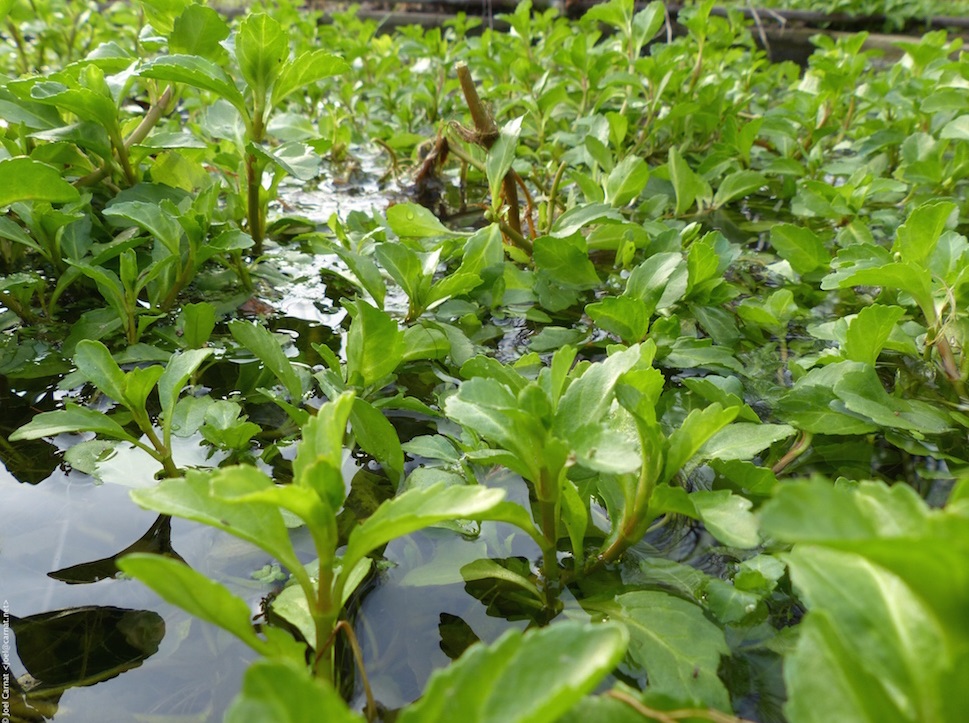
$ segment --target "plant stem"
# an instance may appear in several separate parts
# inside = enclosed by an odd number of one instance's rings
[[[478,134],[477,142],[485,148],[489,150],[499,136],[500,132],[493,118],[484,107],[477,92],[473,79],[466,63],[457,63],[456,69],[461,87]],[[508,226],[515,231],[519,239],[523,237],[521,226],[520,210],[514,177],[510,171],[502,180],[503,195],[509,208],[508,219]]]
[[[786,467],[805,452],[809,447],[813,437],[812,433],[805,431],[801,431],[800,435],[788,451],[771,469],[772,473],[776,475],[783,471]]]
[[[262,218],[260,197],[261,173],[258,160],[254,154],[248,153],[246,157],[247,199],[247,213],[249,233],[254,242],[254,253],[257,257],[262,254],[263,240]]]

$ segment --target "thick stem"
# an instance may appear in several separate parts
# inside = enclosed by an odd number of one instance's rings
[[[463,62],[457,64],[456,68],[460,84],[477,131],[479,144],[488,149],[492,146],[499,136],[500,132],[493,118],[487,111],[481,101],[467,65]],[[519,238],[523,238],[517,191],[514,178],[509,171],[503,179],[503,193],[509,208],[508,219],[508,226],[516,232]]]
[[[813,438],[812,432],[802,431],[797,439],[788,451],[771,469],[772,473],[776,475],[783,471],[789,465],[806,451],[809,447]]]
[[[258,160],[252,153],[246,155],[247,199],[247,213],[249,233],[254,242],[253,253],[257,256],[262,255],[263,235],[260,191],[261,183],[261,171]]]

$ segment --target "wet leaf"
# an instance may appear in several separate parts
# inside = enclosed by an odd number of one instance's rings
[[[698,606],[665,593],[654,591],[629,592],[618,596],[612,601],[585,601],[586,609],[608,615],[609,619],[623,624],[630,634],[629,656],[648,676],[647,691],[664,694],[686,706],[691,705],[709,706],[723,710],[730,710],[728,693],[717,675],[721,657],[730,653],[723,632],[706,618]]]
[[[260,659],[249,666],[243,679],[242,690],[225,713],[225,723],[258,723],[268,721],[276,723],[304,723],[311,720],[324,720],[328,723],[361,723],[364,719],[349,709],[333,685],[312,676],[307,668],[291,661]]]
[[[625,649],[627,638],[622,628],[608,624],[592,625],[586,623],[562,622],[524,634],[510,630],[490,646],[475,644],[451,666],[432,675],[422,698],[407,708],[398,719],[399,723],[431,723],[451,720],[455,710],[460,710],[462,719],[468,723],[513,723],[520,722],[541,723],[554,721],[586,694],[615,666]]]

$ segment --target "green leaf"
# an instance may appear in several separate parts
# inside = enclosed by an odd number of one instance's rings
[[[892,288],[906,292],[911,295],[922,311],[928,323],[935,323],[936,313],[932,293],[930,272],[925,268],[909,262],[899,262],[880,266],[841,270],[829,275],[822,280],[821,289],[826,290],[856,286],[872,286]]]
[[[701,210],[705,201],[709,200],[711,194],[709,185],[692,170],[676,148],[672,147],[669,152],[669,158],[668,167],[670,180],[673,185],[676,199],[675,215],[682,215],[696,203],[700,204]]]
[[[294,480],[296,485],[303,485],[315,490],[334,514],[343,504],[347,493],[342,474],[344,441],[348,420],[355,405],[353,392],[345,392],[334,400],[323,405],[318,411],[302,428],[302,437],[297,447],[297,453],[293,463]]]
[[[273,486],[272,481],[262,472],[252,467],[236,466],[221,469],[211,474],[189,470],[185,478],[162,480],[156,487],[133,490],[130,496],[139,506],[165,514],[199,522],[224,531],[249,542],[271,554],[285,567],[292,571],[302,566],[289,539],[289,533],[279,509],[265,505],[241,504],[222,498],[212,493],[217,485],[232,487],[238,497],[238,489],[257,491]]]
[[[224,723],[305,723],[312,720],[325,721],[329,723],[362,723],[363,718],[351,711],[333,685],[312,675],[307,666],[283,659],[258,659],[249,665],[243,679],[241,692],[235,698],[225,714]]]
[[[204,58],[192,55],[181,55],[175,54],[155,58],[141,67],[138,74],[143,77],[185,84],[214,93],[234,106],[244,118],[248,118],[248,113],[243,96],[232,81],[217,64]]]
[[[501,193],[501,188],[505,177],[511,168],[515,158],[523,117],[522,115],[506,123],[501,129],[498,138],[488,152],[486,163],[486,173],[492,199],[492,205],[497,206]]]
[[[181,332],[181,341],[187,348],[198,349],[204,346],[210,338],[215,326],[215,308],[213,304],[208,302],[199,302],[201,303],[183,305],[178,318],[178,328]]]
[[[289,44],[287,35],[278,21],[263,12],[247,15],[240,25],[235,40],[235,52],[241,73],[254,94],[256,107],[261,107],[275,81],[282,71],[283,64],[289,55]]]
[[[273,87],[271,104],[275,107],[279,106],[282,100],[298,90],[331,76],[343,74],[349,71],[349,67],[343,59],[322,50],[314,50],[305,52],[284,64],[280,73]]]
[[[119,226],[134,225],[162,243],[172,255],[180,256],[180,244],[183,233],[183,229],[178,220],[167,205],[138,201],[116,203],[105,209],[103,213],[106,217],[129,222],[129,224],[114,222]]]
[[[492,645],[475,644],[450,666],[433,674],[420,700],[405,709],[398,719],[398,723],[434,723],[454,720],[455,711],[459,711],[462,723],[553,723],[584,696],[619,662],[627,643],[627,637],[622,627],[610,624],[592,624],[567,621],[523,634],[517,631],[508,631]]]
[[[148,367],[137,367],[124,374],[124,394],[125,406],[132,410],[142,411],[146,409],[147,399],[165,369],[158,365],[153,365]]]
[[[884,347],[897,323],[906,313],[901,307],[874,304],[861,310],[849,324],[843,350],[845,358],[874,366],[881,351]]]
[[[268,370],[281,382],[288,392],[291,401],[298,403],[303,399],[303,388],[301,380],[292,363],[286,356],[276,338],[269,330],[260,325],[241,320],[236,320],[229,323],[229,329],[234,339],[260,359]]]
[[[184,390],[186,383],[206,358],[212,353],[212,349],[193,349],[173,355],[167,364],[164,372],[158,380],[158,395],[166,428],[170,426],[174,413],[174,409],[179,397]]]
[[[438,484],[423,488],[412,489],[382,504],[373,515],[351,533],[343,560],[344,567],[350,568],[372,551],[393,539],[441,522],[462,519],[480,520],[488,518],[488,512],[504,498],[504,490],[472,486],[445,486]]]
[[[949,201],[933,201],[922,205],[913,210],[906,221],[898,230],[892,251],[899,254],[902,261],[919,266],[924,266],[934,250],[942,233],[946,228],[949,219],[957,209],[956,204]]]
[[[35,439],[57,435],[63,433],[89,432],[134,443],[136,439],[130,435],[118,424],[103,413],[67,402],[64,409],[38,414],[30,422],[11,433],[9,440],[13,441]]]
[[[649,321],[649,313],[646,304],[640,299],[627,296],[616,297],[610,296],[599,302],[587,305],[585,311],[598,327],[606,331],[617,335],[625,343],[630,344],[642,341],[648,331]]]
[[[574,206],[559,217],[553,223],[550,236],[554,238],[565,238],[573,236],[585,226],[610,222],[621,223],[627,220],[621,213],[610,205],[603,203],[593,203]]]
[[[926,434],[941,434],[950,429],[949,418],[945,411],[927,403],[916,400],[909,401],[889,395],[883,388],[876,372],[873,367],[864,367],[844,373],[834,386],[834,391],[847,410],[870,420],[876,424],[883,427],[909,430],[919,435]]]
[[[605,202],[619,208],[623,207],[638,197],[644,189],[649,179],[649,169],[647,163],[641,158],[637,156],[627,156],[610,172],[604,184]]]
[[[359,447],[375,458],[385,470],[393,474],[399,481],[402,477],[404,461],[403,452],[396,429],[381,412],[364,400],[357,398],[354,402],[350,417],[351,427]]]
[[[35,83],[31,89],[31,98],[37,102],[55,106],[61,110],[71,112],[81,119],[99,124],[110,134],[116,131],[118,122],[118,109],[110,96],[87,88],[69,88],[61,83],[49,81]]]
[[[613,354],[602,362],[592,365],[577,379],[568,386],[558,405],[554,419],[553,428],[557,434],[563,438],[568,439],[588,424],[596,424],[606,415],[613,403],[615,387],[621,376],[641,362],[641,348],[639,344]]]
[[[784,674],[790,700],[784,710],[795,723],[815,721],[960,721],[969,702],[969,693],[965,685],[967,641],[954,638],[922,600],[921,591],[905,586],[896,576],[856,554],[810,546],[800,546],[784,557],[789,564],[793,584],[810,610],[802,624],[797,648],[785,659]]]
[[[543,595],[535,583],[530,579],[511,570],[492,559],[485,558],[476,560],[461,567],[461,576],[465,582],[493,579],[515,586],[528,593],[537,601],[543,601]]]
[[[366,387],[382,380],[394,371],[400,363],[403,355],[403,335],[394,319],[384,312],[373,307],[366,302],[358,299],[354,304],[347,306],[348,311],[353,318],[348,335],[347,344],[347,379],[350,384]]]
[[[760,544],[757,519],[751,512],[752,502],[744,497],[725,490],[710,491],[700,490],[690,494],[689,498],[708,531],[719,541],[726,545],[743,549],[751,549]]]
[[[577,235],[565,238],[556,238],[549,236],[540,237],[534,241],[533,258],[538,269],[544,274],[557,286],[578,289],[593,288],[599,284],[599,276],[589,257],[584,239]]]
[[[767,184],[767,179],[763,174],[749,170],[740,170],[730,174],[722,180],[713,198],[713,206],[718,208],[758,190]]]
[[[164,556],[140,553],[126,555],[116,562],[122,572],[141,581],[168,602],[182,608],[194,616],[228,631],[257,652],[264,654],[269,652],[269,645],[256,634],[251,621],[251,611],[245,601],[232,593],[223,585],[190,568],[185,564]]]
[[[667,444],[667,454],[663,472],[660,478],[661,484],[670,481],[684,465],[691,460],[709,439],[724,427],[734,420],[739,410],[735,407],[723,408],[718,402],[701,410],[695,409],[688,415],[680,427],[669,436]]]
[[[797,225],[784,223],[772,225],[770,232],[770,243],[782,258],[788,261],[795,272],[802,275],[810,273],[830,262],[830,255],[819,237],[811,229]]]
[[[727,426],[712,436],[700,449],[699,454],[706,459],[723,460],[749,460],[774,443],[792,436],[797,432],[792,426],[781,424],[761,424],[738,422]]]
[[[17,202],[32,201],[42,201],[52,203],[65,203],[79,200],[80,194],[75,187],[63,179],[56,169],[44,163],[26,158],[8,158],[0,161],[0,208]]]
[[[388,224],[395,234],[401,237],[418,238],[430,238],[457,235],[442,224],[438,218],[428,209],[418,204],[412,203],[401,203],[389,207],[386,212],[386,216]]]
[[[214,59],[224,53],[221,43],[229,34],[229,27],[219,14],[211,8],[196,4],[192,4],[187,7],[178,18],[174,20],[172,33],[169,37],[169,49],[172,53],[199,56]]]
[[[83,375],[85,379],[94,384],[100,391],[119,404],[126,404],[125,391],[125,375],[106,347],[100,341],[82,340],[77,345],[75,349],[74,362],[79,372]]]
[[[423,298],[430,283],[430,279],[425,273],[423,263],[417,253],[403,244],[390,242],[386,242],[375,246],[374,255],[380,264],[401,288],[414,307],[418,307],[423,304]]]
[[[635,663],[645,669],[648,679],[647,691],[667,696],[685,707],[689,705],[709,706],[722,710],[731,710],[726,688],[717,676],[721,656],[730,654],[723,632],[706,618],[698,606],[662,592],[654,591],[641,591],[622,594],[609,601],[586,600],[583,604],[587,609],[608,615],[609,619],[624,624],[630,635],[629,655]]]

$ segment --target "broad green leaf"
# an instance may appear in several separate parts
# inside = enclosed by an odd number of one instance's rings
[[[261,107],[289,55],[289,43],[287,35],[280,23],[265,13],[255,13],[247,16],[240,25],[235,38],[235,52],[241,73],[257,99],[255,103],[257,108]]]
[[[50,203],[65,203],[79,200],[80,195],[77,189],[61,177],[60,173],[53,167],[35,160],[17,157],[0,160],[0,208],[17,202],[32,201],[42,201]]]
[[[843,350],[845,358],[874,366],[892,331],[905,313],[901,307],[875,304],[861,310],[849,324]]]
[[[491,559],[485,558],[476,560],[461,567],[461,576],[467,582],[489,579],[495,579],[515,586],[523,590],[539,601],[543,600],[543,595],[535,583],[528,578],[521,575]]]
[[[829,484],[819,481],[788,483],[777,487],[775,497],[762,508],[762,527],[767,534],[781,541],[824,546],[859,554],[902,579],[930,605],[948,630],[969,642],[969,622],[964,614],[969,597],[969,568],[965,564],[969,551],[969,526],[965,509],[931,510],[911,487],[901,484],[889,487],[882,483],[865,482],[855,486]]]
[[[667,444],[667,456],[660,482],[669,482],[685,464],[690,461],[711,437],[735,419],[739,410],[735,407],[724,409],[716,402],[702,410],[693,409],[678,429],[669,436]]]
[[[169,37],[169,48],[172,53],[215,59],[224,52],[220,44],[229,34],[229,28],[224,19],[214,9],[193,3],[187,7],[179,17],[174,20],[172,33]]]
[[[640,342],[645,337],[649,324],[649,312],[645,302],[637,298],[626,296],[608,296],[600,301],[586,306],[586,312],[589,316],[601,329],[617,335],[624,342],[628,344]]]
[[[208,302],[199,302],[201,303],[183,305],[178,318],[178,327],[181,332],[181,341],[187,348],[199,349],[207,343],[215,327],[215,308],[213,304]]]
[[[711,195],[709,185],[704,181],[693,171],[677,149],[670,147],[668,167],[670,180],[673,185],[676,199],[675,213],[679,216],[684,214],[697,202],[701,208]]]
[[[830,255],[819,237],[810,229],[799,225],[783,223],[772,226],[770,232],[770,243],[782,258],[788,261],[795,272],[802,275],[810,273],[828,264],[830,260]]]
[[[106,217],[126,221],[138,227],[163,244],[172,255],[180,256],[180,242],[183,234],[183,230],[177,219],[170,211],[160,204],[140,201],[128,201],[114,204],[105,209],[103,213]],[[119,227],[129,225],[124,223],[118,223]]]
[[[193,349],[173,355],[167,364],[158,382],[158,394],[166,427],[169,425],[174,413],[174,409],[179,397],[184,390],[187,382],[206,358],[212,353],[212,349]]]
[[[950,121],[943,127],[939,134],[939,138],[944,139],[969,140],[969,115],[961,115]]]
[[[452,486],[435,485],[425,488],[411,489],[382,504],[373,515],[351,533],[343,560],[344,565],[352,568],[356,563],[368,554],[391,540],[441,522],[462,519],[487,520],[489,510],[496,506],[504,497],[504,490],[472,486]]]
[[[933,201],[922,205],[912,211],[905,223],[898,229],[892,251],[899,254],[902,261],[919,266],[924,266],[934,250],[942,233],[945,229],[949,219],[957,209],[957,205],[949,201]]]
[[[580,289],[593,288],[599,284],[599,277],[595,267],[589,259],[586,245],[584,239],[577,235],[565,238],[557,238],[550,236],[542,236],[534,241],[533,258],[538,269],[550,279],[551,283],[557,287]]]
[[[299,56],[285,63],[273,87],[271,104],[276,107],[287,97],[294,92],[328,77],[346,73],[349,69],[347,63],[341,58],[321,50],[306,51]]]
[[[336,399],[323,405],[318,411],[302,428],[302,437],[297,447],[297,453],[293,463],[294,483],[314,489],[334,513],[342,506],[347,493],[342,474],[344,441],[348,420],[355,405],[353,393],[343,393]]]
[[[760,544],[757,519],[751,512],[752,502],[744,497],[725,490],[710,491],[700,490],[690,494],[689,498],[708,531],[719,541],[726,545],[743,549],[751,549]]]
[[[604,361],[591,366],[568,386],[558,405],[555,416],[553,428],[560,436],[567,439],[577,431],[588,424],[597,424],[613,405],[615,385],[621,377],[641,361],[641,347],[636,345],[624,350],[613,354]]]
[[[623,207],[635,199],[641,194],[649,179],[649,169],[647,164],[642,158],[635,156],[627,156],[610,172],[604,184],[605,202],[619,208]]]
[[[870,420],[881,427],[906,429],[919,434],[940,434],[950,429],[949,418],[945,411],[927,403],[916,400],[909,401],[890,395],[884,389],[873,367],[866,367],[843,374],[835,385],[834,392],[847,410]]]
[[[794,723],[805,721],[956,721],[963,717],[969,697],[964,681],[969,641],[952,637],[921,598],[921,591],[906,586],[898,577],[857,554],[803,545],[784,556],[789,565],[793,584],[808,608],[796,650],[786,658],[784,671],[790,700],[784,710]]]
[[[373,254],[379,263],[401,288],[413,306],[422,305],[425,292],[430,284],[430,279],[426,277],[421,259],[415,251],[400,243],[386,242],[376,246]]]
[[[244,118],[248,118],[248,113],[243,96],[232,81],[217,64],[204,58],[192,55],[181,55],[175,54],[156,58],[143,65],[139,71],[139,76],[184,84],[209,91],[232,104]]]
[[[366,387],[382,380],[394,371],[400,363],[403,355],[402,341],[403,335],[394,319],[387,314],[358,299],[353,305],[348,305],[347,309],[353,318],[348,335],[347,344],[347,381],[351,384]]]
[[[229,323],[229,329],[234,339],[258,358],[286,388],[291,400],[295,403],[301,402],[303,395],[303,388],[301,380],[292,363],[286,356],[277,340],[269,330],[262,326],[241,320],[236,320]]]
[[[124,374],[124,394],[125,406],[132,410],[142,411],[146,409],[147,399],[165,369],[157,364],[147,367],[137,367]]]
[[[794,387],[778,401],[775,411],[779,418],[802,430],[818,434],[867,434],[877,430],[877,426],[867,419],[856,416],[846,411],[841,411],[833,408],[838,399],[834,391],[835,385],[847,374],[862,368],[862,365],[856,362],[847,361],[811,370],[808,374],[798,380]]]
[[[841,270],[826,277],[821,284],[821,290],[865,285],[897,289],[909,293],[921,309],[928,323],[935,323],[936,313],[932,295],[930,272],[925,268],[909,262],[899,262],[881,266],[861,268],[857,270]]]
[[[131,497],[139,506],[165,514],[184,518],[220,529],[253,544],[271,554],[285,567],[292,571],[301,566],[290,541],[288,530],[278,509],[264,505],[241,504],[219,498],[212,493],[213,486],[220,478],[230,484],[236,493],[241,488],[257,491],[273,485],[272,481],[262,472],[252,467],[237,466],[220,469],[213,474],[191,471],[183,478],[161,480],[155,487],[131,491]]]
[[[144,9],[147,20],[155,30],[162,34],[167,35],[172,32],[175,19],[191,4],[192,0],[140,0],[139,4]]]
[[[792,426],[781,424],[758,424],[746,422],[738,422],[725,427],[715,434],[701,447],[699,453],[704,459],[723,460],[749,460],[774,443],[792,436],[797,432]]]
[[[498,138],[488,152],[486,163],[486,173],[492,198],[492,205],[496,206],[501,193],[501,188],[505,177],[511,168],[515,157],[522,124],[523,115],[509,121],[502,127]]]
[[[395,234],[402,237],[417,238],[428,238],[457,235],[441,223],[439,219],[428,209],[418,204],[412,203],[401,203],[389,207],[386,212],[388,224]]]
[[[350,419],[352,431],[360,448],[375,458],[385,470],[393,474],[398,480],[402,478],[404,461],[403,454],[396,429],[380,411],[364,400],[358,398],[354,400]]]
[[[330,682],[314,677],[306,666],[284,659],[258,659],[247,667],[242,684],[242,689],[225,713],[224,723],[305,723],[312,720],[325,721],[329,723],[362,723],[363,718],[349,709],[339,693]]]
[[[122,404],[126,404],[125,391],[125,375],[104,344],[98,341],[82,340],[75,348],[74,362],[79,372],[102,392],[116,402]]]
[[[740,170],[730,174],[722,180],[713,198],[713,206],[718,208],[758,190],[767,184],[767,179],[763,174],[749,170]]]
[[[553,723],[584,696],[618,663],[626,647],[628,638],[622,627],[610,624],[592,624],[567,621],[523,634],[517,631],[509,631],[490,646],[476,644],[467,650],[458,661],[432,675],[421,699],[405,709],[398,719],[398,723],[434,723],[454,720],[455,711],[459,711],[463,723]]]
[[[705,617],[702,610],[696,605],[662,592],[652,591],[623,593],[609,601],[587,600],[582,603],[587,610],[607,614],[609,619],[624,624],[630,634],[629,657],[646,672],[648,679],[647,691],[668,696],[685,707],[694,705],[708,706],[722,710],[731,710],[727,691],[717,675],[721,656],[728,655],[729,650],[722,631]]]
[[[9,441],[27,440],[58,435],[62,433],[91,432],[115,439],[124,440],[134,443],[136,439],[128,434],[119,424],[103,413],[79,406],[70,402],[65,402],[65,409],[37,414],[28,424],[22,426],[10,434]]]
[[[585,226],[610,222],[621,223],[627,220],[620,212],[609,204],[601,203],[593,203],[574,206],[556,219],[552,226],[550,236],[554,238],[564,238],[571,237]]]
[[[118,108],[109,96],[87,88],[69,88],[61,83],[50,81],[43,81],[35,84],[31,89],[31,98],[38,102],[55,106],[61,110],[75,114],[78,118],[99,124],[110,134],[117,130],[118,116]]]
[[[182,608],[194,616],[228,631],[257,652],[264,654],[270,652],[267,643],[256,634],[251,621],[251,611],[245,601],[232,593],[223,585],[190,568],[185,564],[164,556],[140,553],[126,555],[116,562],[121,571],[141,581],[168,602]]]

